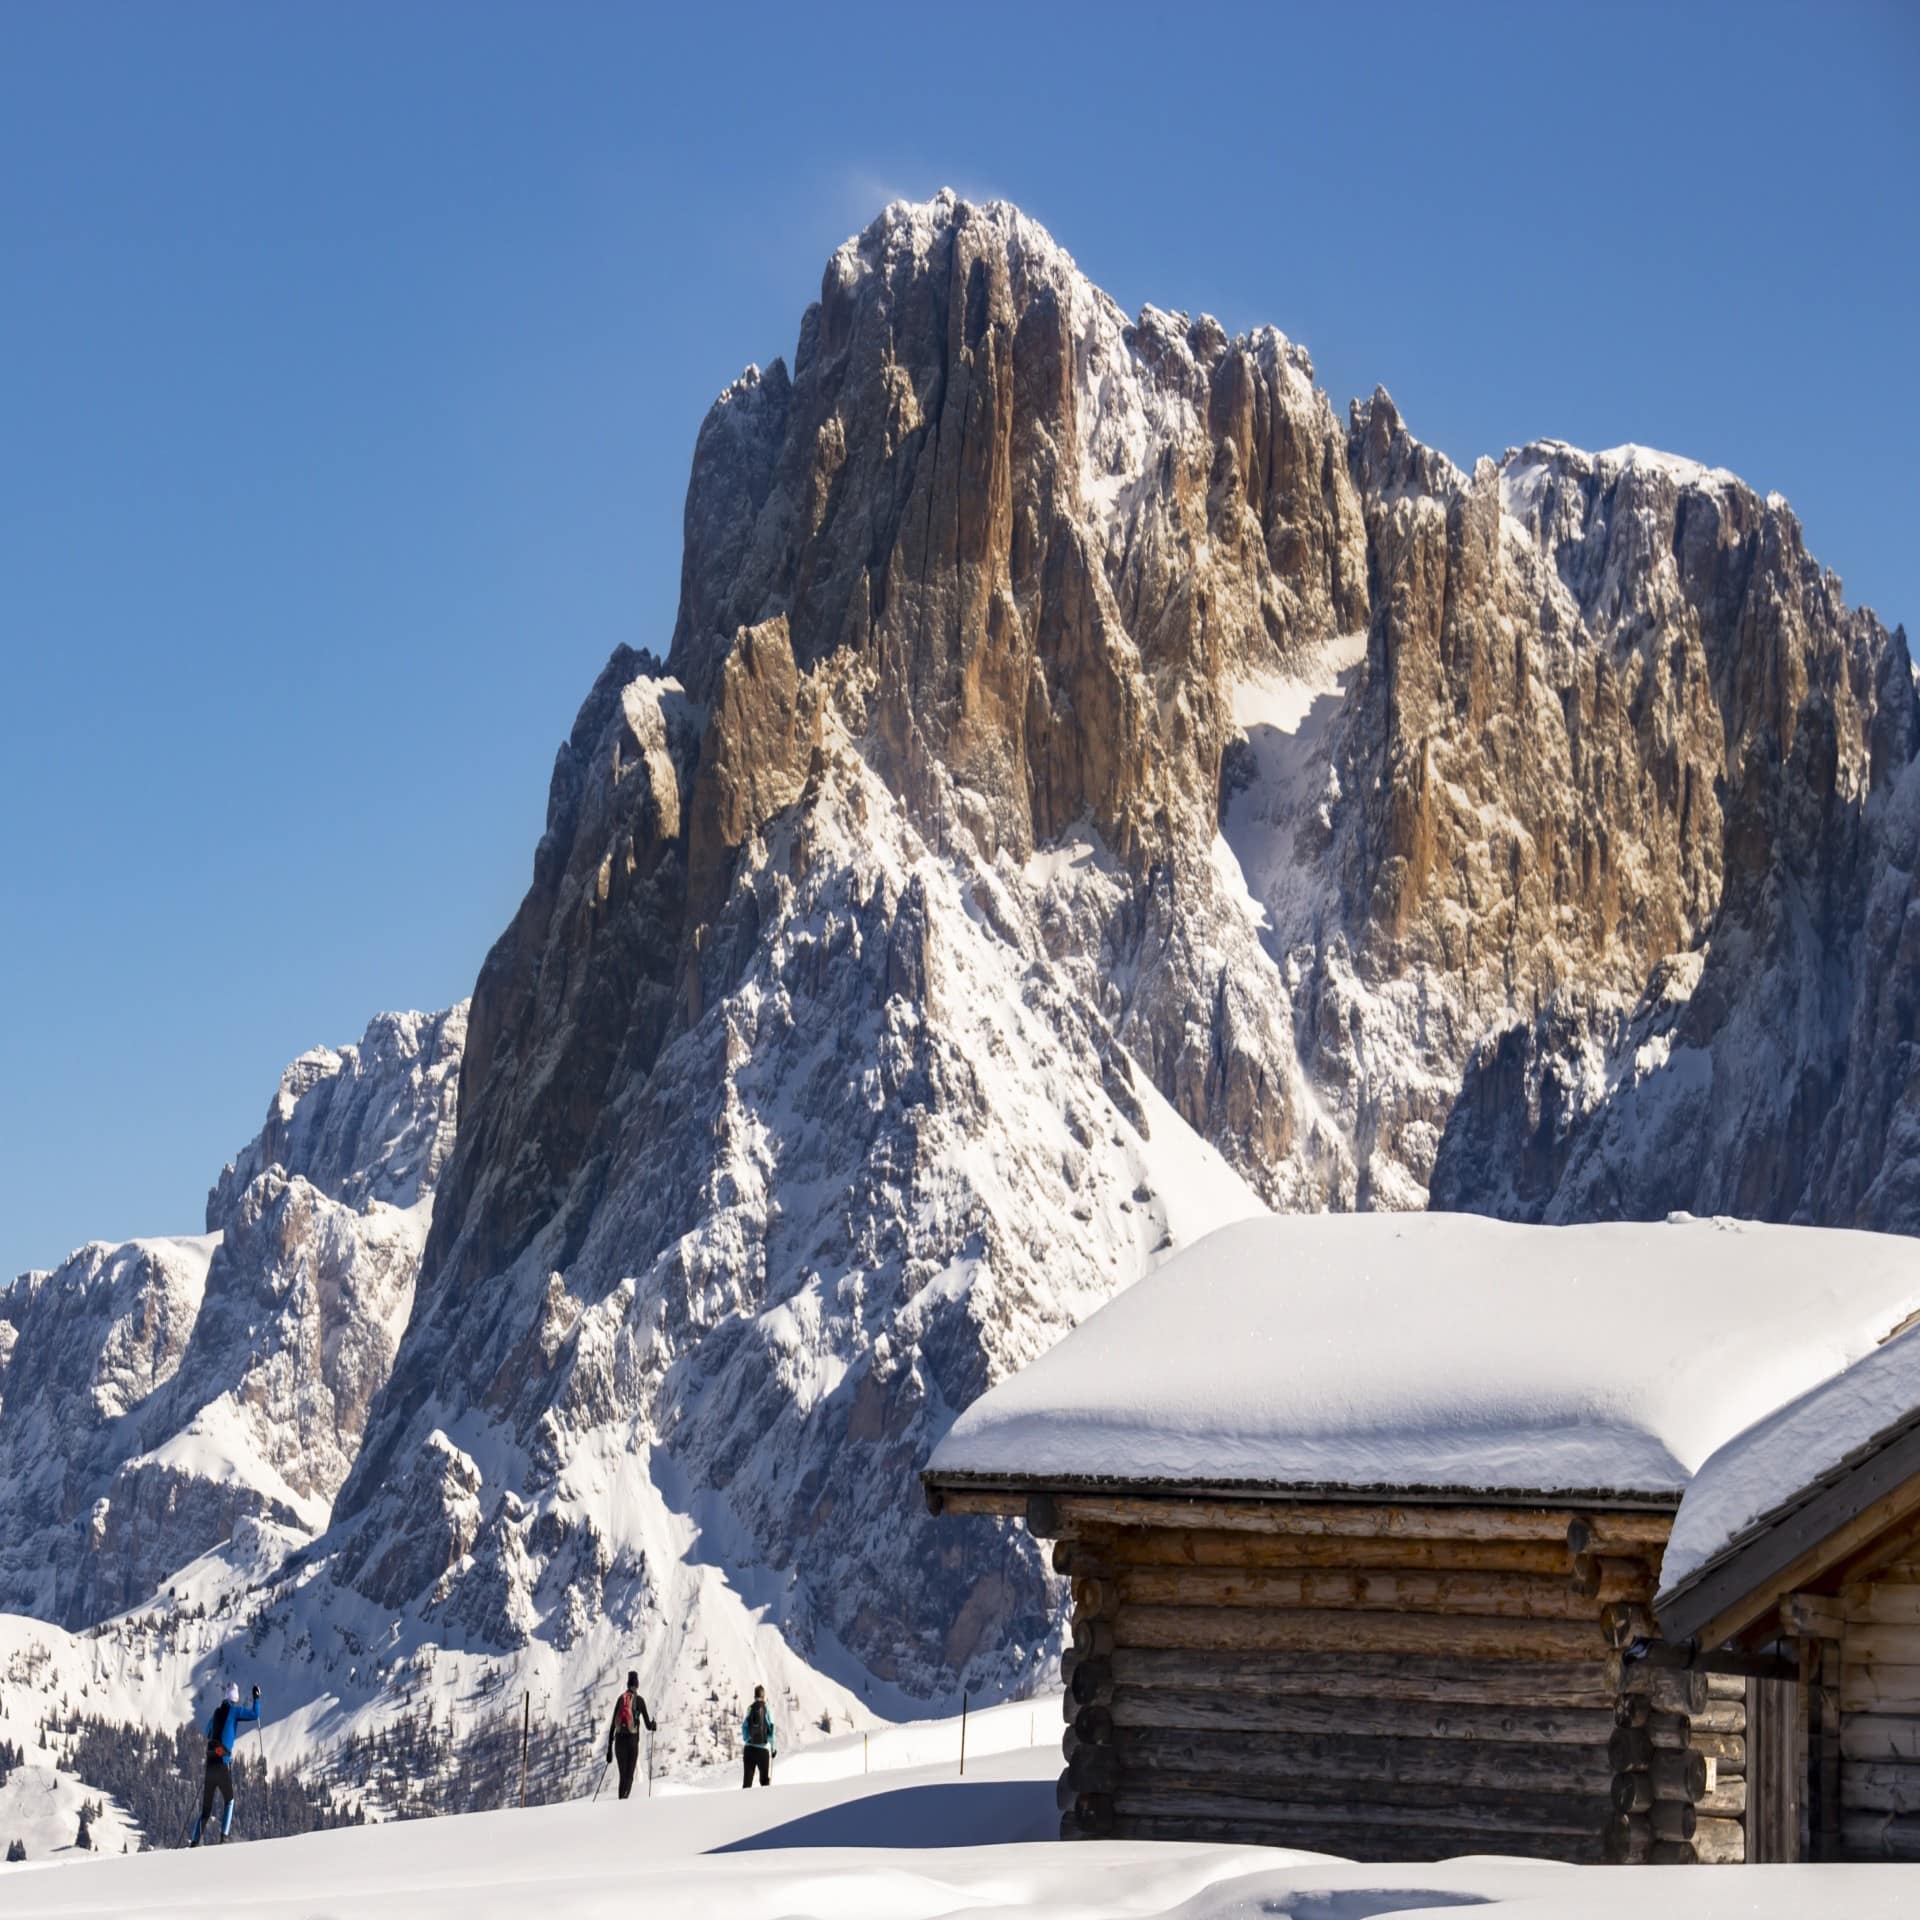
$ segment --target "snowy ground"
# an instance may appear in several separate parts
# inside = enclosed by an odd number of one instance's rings
[[[1515,1920],[1616,1920],[1629,1886],[1637,1920],[1772,1920],[1910,1915],[1920,1877],[1906,1867],[1663,1869],[1576,1868],[1478,1857],[1434,1866],[1355,1866],[1324,1856],[1277,1850],[1140,1843],[1065,1844],[1053,1839],[1058,1700],[998,1708],[970,1720],[966,1777],[958,1773],[958,1726],[950,1721],[819,1743],[781,1760],[774,1789],[744,1794],[723,1778],[638,1798],[339,1831],[224,1850],[55,1860],[0,1870],[9,1920],[75,1914],[161,1920],[230,1910],[267,1920],[487,1919],[491,1916],[753,1915],[769,1920],[976,1920],[1023,1915],[1058,1920],[1357,1920],[1489,1904]]]

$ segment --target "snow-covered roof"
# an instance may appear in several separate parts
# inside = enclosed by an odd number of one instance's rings
[[[929,1477],[938,1483],[1442,1491],[1672,1499],[1727,1440],[1868,1353],[1920,1304],[1920,1241],[1891,1235],[1678,1218],[1662,1223],[1535,1227],[1448,1213],[1269,1217],[1217,1230],[1113,1301],[1038,1361],[967,1408],[931,1457]]]
[[[1692,1576],[1760,1522],[1798,1503],[1809,1491],[1894,1430],[1920,1416],[1920,1327],[1905,1331],[1729,1440],[1698,1469],[1683,1499],[1665,1555],[1660,1585],[1667,1591]]]

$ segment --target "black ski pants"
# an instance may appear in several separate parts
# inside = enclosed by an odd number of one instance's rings
[[[229,1818],[235,1795],[234,1783],[229,1765],[224,1761],[210,1759],[206,1764],[202,1803],[199,1820],[194,1831],[194,1844],[198,1845],[215,1804],[217,1796],[225,1801],[222,1818],[223,1839],[225,1822]]]
[[[635,1775],[639,1751],[639,1735],[631,1731],[615,1734],[613,1745],[619,1771],[618,1797],[623,1800],[629,1797]]]
[[[759,1784],[763,1786],[770,1785],[769,1761],[770,1757],[769,1749],[764,1747],[748,1746],[743,1748],[743,1788],[750,1788],[754,1783],[756,1770]]]

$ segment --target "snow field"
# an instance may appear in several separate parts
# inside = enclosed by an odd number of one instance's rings
[[[343,1830],[245,1846],[5,1869],[6,1911],[15,1920],[110,1914],[129,1920],[199,1920],[210,1911],[236,1911],[265,1920],[521,1920],[530,1912],[585,1919],[736,1914],[780,1920],[1357,1920],[1489,1906],[1516,1920],[1618,1920],[1625,1892],[1620,1871],[1481,1857],[1420,1866],[1356,1865],[1296,1851],[1138,1842],[1064,1843],[1052,1839],[1054,1754],[1036,1749],[991,1756],[962,1780],[946,1765],[744,1792],[726,1789]],[[1629,1884],[1637,1920],[1802,1920],[1812,1915],[1884,1920],[1911,1913],[1911,1869],[1867,1866],[1635,1871]]]

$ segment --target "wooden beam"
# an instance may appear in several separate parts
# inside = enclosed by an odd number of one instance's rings
[[[1845,1713],[1843,1700],[1841,1747],[1843,1759],[1867,1761],[1899,1761],[1920,1765],[1920,1714]]]
[[[1494,1792],[1458,1793],[1434,1805],[1339,1793],[1337,1783],[1326,1783],[1317,1790],[1249,1791],[1245,1778],[1227,1775],[1156,1776],[1149,1780],[1126,1777],[1112,1795],[1118,1816],[1164,1817],[1176,1813],[1245,1821],[1249,1828],[1279,1821],[1324,1825],[1329,1831],[1418,1826],[1452,1835],[1454,1853],[1481,1850],[1461,1842],[1488,1829],[1593,1839],[1605,1818],[1605,1797]]]
[[[1518,1832],[1502,1828],[1491,1810],[1469,1831],[1404,1824],[1351,1825],[1334,1809],[1317,1810],[1307,1818],[1275,1818],[1261,1801],[1243,1802],[1228,1814],[1195,1814],[1183,1800],[1179,1813],[1162,1809],[1116,1817],[1112,1833],[1121,1839],[1266,1845],[1335,1853],[1350,1860],[1393,1863],[1442,1860],[1468,1851],[1556,1860],[1573,1864],[1599,1864],[1607,1857],[1598,1831],[1577,1834]]]
[[[1321,1793],[1340,1801],[1356,1798],[1355,1784],[1371,1784],[1382,1798],[1403,1794],[1402,1803],[1469,1803],[1480,1789],[1579,1796],[1590,1820],[1600,1813],[1613,1775],[1604,1745],[1547,1747],[1524,1743],[1371,1737],[1358,1733],[1290,1734],[1249,1727],[1232,1732],[1114,1726],[1111,1748],[1119,1767],[1129,1780],[1151,1773],[1215,1773],[1247,1783],[1287,1782],[1287,1793]],[[1692,1770],[1705,1779],[1703,1762]]]
[[[1239,1651],[1356,1651],[1506,1660],[1576,1661],[1596,1658],[1606,1650],[1597,1626],[1577,1622],[1442,1615],[1417,1615],[1319,1609],[1188,1608],[1167,1606],[1123,1606],[1114,1625],[1115,1647]]]
[[[1709,1760],[1721,1775],[1743,1775],[1746,1770],[1746,1742],[1743,1734],[1724,1734],[1696,1731],[1690,1736],[1689,1749]]]
[[[1601,1624],[1609,1645],[1624,1650],[1637,1642],[1648,1641],[1657,1635],[1658,1629],[1652,1613],[1644,1606],[1614,1601],[1601,1609]]]
[[[1650,1820],[1655,1841],[1693,1841],[1698,1816],[1691,1802],[1676,1800],[1655,1800],[1650,1809]]]
[[[1647,1862],[1653,1841],[1650,1817],[1645,1813],[1617,1813],[1608,1821],[1605,1831],[1605,1844],[1608,1858],[1615,1864],[1633,1864]]]
[[[1847,1586],[1839,1596],[1846,1625],[1903,1625],[1920,1628],[1920,1585],[1897,1585],[1880,1582],[1862,1582]],[[1920,1639],[1916,1639],[1916,1650],[1920,1650]]]
[[[1094,1527],[1147,1528],[1192,1528],[1214,1531],[1385,1538],[1564,1541],[1570,1510],[1445,1504],[1366,1505],[1331,1502],[1234,1501],[1062,1493],[1056,1502],[1063,1527],[1075,1533]]]
[[[1842,1799],[1845,1812],[1876,1811],[1906,1814],[1920,1814],[1920,1767],[1900,1762],[1854,1762],[1844,1764],[1842,1772]]]
[[[1784,1594],[1779,1601],[1781,1625],[1785,1632],[1800,1637],[1841,1639],[1846,1631],[1845,1609],[1837,1597],[1802,1592]]]
[[[1646,1605],[1653,1600],[1657,1582],[1653,1570],[1647,1562],[1626,1558],[1590,1554],[1575,1555],[1570,1584],[1576,1594],[1600,1606],[1622,1601]]]
[[[1903,1713],[1920,1714],[1920,1665],[1847,1661],[1843,1667],[1839,1704],[1842,1712]]]
[[[1563,1577],[1503,1573],[1311,1569],[1291,1570],[1245,1570],[1211,1567],[1125,1569],[1117,1578],[1118,1596],[1123,1605],[1210,1607],[1325,1607],[1372,1611],[1443,1613],[1592,1622],[1596,1612],[1591,1603],[1572,1591]]]
[[[1065,1685],[1069,1696],[1076,1704],[1089,1704],[1104,1697],[1112,1690],[1113,1678],[1110,1658],[1082,1658],[1073,1654],[1074,1668]],[[1063,1657],[1063,1673],[1068,1661]]]
[[[1684,1713],[1690,1717],[1705,1710],[1710,1697],[1705,1675],[1693,1672],[1662,1669],[1635,1662],[1626,1666],[1621,1683],[1622,1703],[1645,1702],[1645,1713],[1629,1710],[1618,1717],[1621,1725],[1643,1725],[1647,1712]]]
[[[1920,1815],[1899,1815],[1865,1811],[1849,1812],[1844,1816],[1840,1836],[1846,1858],[1920,1861]]]
[[[1673,1525],[1673,1512],[1616,1512],[1597,1511],[1575,1513],[1569,1518],[1566,1539],[1572,1553],[1618,1553],[1635,1550],[1664,1550]]]
[[[1614,1717],[1601,1705],[1575,1709],[1449,1701],[1348,1696],[1272,1697],[1263,1690],[1252,1723],[1273,1734],[1328,1735],[1492,1741],[1553,1747],[1576,1746],[1604,1752]],[[1082,1713],[1107,1712],[1110,1725],[1239,1734],[1251,1724],[1246,1692],[1117,1686],[1104,1706],[1082,1709]]]
[[[1695,1860],[1707,1864],[1741,1864],[1746,1858],[1744,1826],[1739,1819],[1703,1816],[1698,1818],[1692,1838],[1692,1846]]]
[[[1071,1602],[1077,1618],[1093,1619],[1110,1617],[1117,1610],[1121,1596],[1121,1588],[1115,1580],[1075,1576],[1071,1583]]]
[[[1552,1539],[1438,1539],[1407,1535],[1375,1536],[1360,1534],[1273,1534],[1181,1527],[1173,1528],[1104,1528],[1086,1535],[1079,1550],[1113,1567],[1332,1568],[1518,1573],[1565,1577],[1571,1561],[1562,1543]]]
[[[1697,1803],[1698,1812],[1708,1815],[1743,1816],[1748,1810],[1748,1782],[1743,1776],[1729,1776],[1717,1779]]]
[[[1362,1695],[1375,1699],[1553,1708],[1611,1709],[1623,1675],[1619,1655],[1602,1653],[1570,1662],[1477,1660],[1441,1656],[1318,1650],[1209,1652],[1180,1649],[1141,1649],[1121,1645],[1101,1669],[1117,1687],[1219,1690],[1243,1710],[1250,1691],[1263,1700],[1301,1696]],[[1077,1690],[1084,1670],[1074,1673]]]

